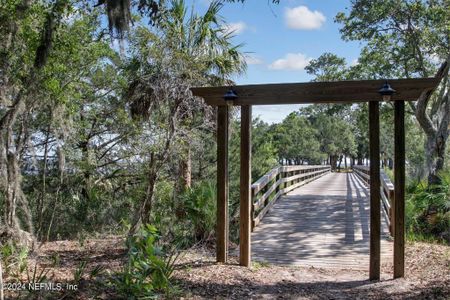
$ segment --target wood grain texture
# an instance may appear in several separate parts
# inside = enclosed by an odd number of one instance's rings
[[[380,141],[379,110],[379,102],[369,102],[369,146],[370,168],[370,256],[369,279],[372,280],[380,280],[380,220],[381,216],[380,211],[380,151]]]
[[[228,230],[228,197],[229,193],[228,176],[228,144],[229,108],[226,106],[218,107],[217,124],[217,215],[216,234],[217,238],[216,245],[216,258],[217,262],[226,263],[228,259],[228,243],[229,237]]]
[[[251,228],[252,224],[251,213],[252,198],[251,195],[251,139],[252,117],[252,106],[241,106],[241,134],[240,157],[240,265],[249,267],[251,264]]]
[[[237,105],[265,105],[288,104],[313,103],[342,103],[375,101],[379,101],[380,97],[378,91],[384,83],[384,80],[360,80],[358,81],[313,82],[301,83],[277,84],[243,85],[232,87],[238,96],[234,104]],[[392,97],[392,101],[402,100],[411,101],[417,100],[422,93],[433,90],[439,83],[440,78],[419,78],[415,79],[395,79],[389,80],[390,85],[397,91]],[[196,96],[204,98],[207,104],[217,106],[222,106],[226,105],[223,96],[230,88],[229,86],[223,86],[221,87],[207,87],[191,88],[192,93]]]
[[[254,227],[258,225],[262,219],[269,211],[273,206],[274,204],[279,198],[281,196],[322,176],[329,172],[330,172],[330,166],[326,166],[318,167],[316,166],[311,168],[304,168],[305,173],[295,175],[278,179],[271,187],[267,186],[264,194],[258,198],[253,198],[253,212],[257,212],[260,208],[261,210],[254,216],[252,226]],[[286,186],[282,189],[278,188],[283,184]],[[275,190],[277,190],[275,194],[271,197]],[[284,174],[286,172],[280,172],[280,174]]]
[[[404,271],[405,233],[405,137],[404,114],[405,106],[404,101],[399,101],[395,103],[394,114],[395,131],[394,135],[395,139],[394,156],[394,195],[394,203],[393,207],[394,213],[394,278],[404,277]]]
[[[285,265],[299,265],[323,267],[331,267],[363,269],[368,270],[369,266],[369,230],[370,226],[369,209],[369,192],[363,182],[352,173],[329,173],[281,197],[274,205],[272,209],[264,218],[252,234],[252,253],[254,260]],[[389,240],[389,233],[386,219],[383,219],[381,230],[381,261],[392,261],[392,244]]]

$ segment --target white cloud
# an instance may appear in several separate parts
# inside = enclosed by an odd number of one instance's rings
[[[225,33],[232,33],[236,35],[241,33],[248,29],[248,28],[247,24],[241,21],[240,22],[230,23],[227,24],[223,26]]]
[[[263,60],[259,57],[254,55],[250,55],[249,54],[245,55],[245,60],[248,65],[258,65],[263,64]]]
[[[350,66],[355,66],[359,64],[359,60],[356,58],[351,61]]]
[[[312,58],[307,57],[307,56],[301,53],[289,53],[285,55],[285,57],[274,61],[273,63],[269,65],[269,69],[276,70],[303,70],[308,64]]]
[[[285,21],[288,28],[302,30],[311,30],[318,29],[326,22],[326,17],[319,11],[311,11],[308,7],[304,6],[300,6],[292,8],[287,8],[285,12]]]
[[[302,107],[308,106],[303,104],[297,104],[293,105],[272,105],[254,106],[253,111],[253,115],[260,118],[261,120],[270,124],[277,123],[281,123],[283,119],[293,111],[298,111]]]

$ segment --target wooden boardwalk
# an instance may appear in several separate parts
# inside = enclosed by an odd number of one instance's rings
[[[353,173],[330,173],[318,179],[283,196],[255,229],[252,235],[252,254],[254,260],[284,265],[310,265],[320,267],[333,267],[363,269],[369,269],[369,191]],[[393,244],[389,239],[389,232],[384,214],[382,212],[381,245],[381,263],[391,262]]]

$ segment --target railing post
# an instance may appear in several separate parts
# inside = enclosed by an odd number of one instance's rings
[[[395,223],[394,219],[395,220],[394,216],[395,214],[394,210],[394,206],[395,188],[394,191],[390,190],[389,189],[389,193],[388,197],[390,205],[389,217],[390,221],[390,233],[392,237],[394,237]]]
[[[255,213],[255,209],[254,202],[255,194],[253,189],[251,189],[251,211],[250,215],[251,219],[251,232],[253,232],[255,227],[255,221],[254,223]]]
[[[370,263],[369,274],[370,280],[380,280],[380,227],[381,223],[380,216],[380,160],[379,133],[379,101],[371,101],[369,104],[369,132],[370,178]]]
[[[281,178],[281,174],[278,170],[278,173],[275,178],[275,183],[279,181],[278,180],[282,179]],[[275,190],[275,193],[278,193],[280,189],[280,185],[278,185]]]

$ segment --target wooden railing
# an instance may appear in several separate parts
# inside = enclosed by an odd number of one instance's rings
[[[380,188],[380,192],[383,210],[387,217],[389,228],[391,235],[393,235],[393,209],[392,204],[394,200],[394,186],[393,184],[383,170],[380,170],[380,180],[381,184]],[[366,166],[362,166],[354,165],[353,168],[354,173],[368,186],[370,185],[370,167]]]
[[[281,166],[273,169],[254,183],[251,185],[252,195],[252,229],[260,223],[262,219],[273,206],[276,201],[283,195],[290,191],[316,179],[331,171],[331,167],[328,165],[296,165],[294,166]]]

